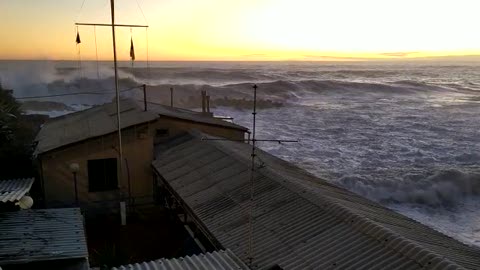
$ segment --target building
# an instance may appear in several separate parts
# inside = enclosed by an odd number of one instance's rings
[[[85,270],[89,269],[88,258],[88,253],[83,224],[83,217],[78,208],[67,208],[61,209],[24,210],[2,213],[0,213],[0,267],[5,270],[32,269],[52,269],[75,270]]]
[[[164,259],[121,266],[112,268],[112,270],[145,270],[149,269],[162,270],[188,270],[192,269],[201,270],[246,270],[250,269],[232,252],[229,250],[221,250],[203,254],[181,257],[183,258]]]
[[[157,184],[163,191],[167,204],[177,211],[183,211],[187,216],[186,221],[194,230],[203,234],[203,239],[216,249],[229,249],[253,269],[480,269],[480,248],[466,245],[420,223],[342,188],[326,182],[283,160],[258,149],[254,179],[254,209],[250,209],[251,146],[245,143],[226,141],[206,141],[199,138],[206,135],[185,134],[183,138],[172,141],[153,163],[157,179]],[[253,214],[252,254],[249,249],[250,210]]]
[[[82,208],[102,211],[106,209],[117,209],[118,200],[128,198],[132,205],[153,202],[153,178],[151,163],[154,158],[155,145],[161,144],[165,140],[174,138],[186,130],[196,129],[206,133],[231,139],[243,139],[248,130],[244,127],[215,118],[207,114],[150,103],[144,105],[130,99],[123,99],[121,103],[122,145],[124,159],[122,163],[123,171],[121,180],[119,170],[117,124],[115,103],[106,104],[52,119],[43,126],[36,138],[37,143],[35,154],[40,167],[41,183],[46,207],[61,207],[78,203]]]

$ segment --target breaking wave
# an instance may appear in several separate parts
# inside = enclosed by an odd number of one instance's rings
[[[170,102],[170,87],[174,88],[174,103],[176,107],[200,108],[200,90],[207,90],[215,114],[234,117],[234,122],[251,128],[251,114],[252,84],[259,84],[257,127],[258,137],[269,138],[300,139],[300,143],[291,145],[259,143],[259,147],[296,164],[323,178],[392,208],[466,242],[480,245],[480,229],[478,221],[480,214],[480,164],[478,127],[480,123],[480,68],[478,64],[453,66],[424,64],[321,63],[297,62],[248,63],[230,62],[217,63],[183,62],[174,63],[164,62],[152,63],[151,68],[142,67],[145,63],[136,62],[133,70],[128,63],[123,63],[120,72],[120,90],[146,83],[149,100],[161,103]],[[114,81],[111,63],[101,63],[97,71],[95,63],[82,63],[82,69],[76,68],[77,62],[0,62],[0,80],[4,87],[13,89],[16,97],[85,92],[102,92],[94,95],[87,94],[37,99],[23,104],[32,112],[47,111],[53,115],[66,113],[109,101],[113,98]],[[142,99],[144,94],[140,90],[122,91],[122,95]]]
[[[409,203],[426,205],[436,207],[453,207],[467,198],[480,195],[480,173],[459,171],[454,169],[439,171],[430,176],[416,175],[407,175],[403,181],[372,181],[359,176],[346,176],[339,179],[340,184],[350,190],[354,191],[359,194],[383,203]]]

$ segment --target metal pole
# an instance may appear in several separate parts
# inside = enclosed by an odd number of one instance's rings
[[[147,99],[146,88],[146,84],[143,84],[142,87],[143,87],[144,103],[144,111],[147,111]]]
[[[250,197],[249,230],[249,243],[248,241],[249,255],[248,259],[249,261],[249,266],[252,267],[253,261],[253,241],[254,217],[253,219],[254,211],[254,189],[255,167],[255,159],[256,155],[255,152],[256,148],[255,146],[256,138],[255,140],[256,132],[256,95],[257,87],[256,83],[253,87],[254,91],[253,106],[253,110],[252,114],[253,116],[252,139],[251,165],[250,186]]]
[[[75,197],[75,203],[77,207],[79,205],[78,200],[78,196],[77,181],[77,173],[75,172],[73,172],[74,181]]]
[[[204,90],[201,91],[202,105],[202,113],[205,113],[206,111],[205,96],[206,94]]]
[[[170,104],[172,108],[173,106],[173,87],[170,87],[171,98],[170,101],[171,101]]]
[[[207,112],[210,113],[210,97],[208,94],[206,97],[206,104]]]
[[[118,139],[118,143],[119,149],[118,148],[119,162],[119,171],[120,187],[122,187],[123,173],[123,161],[122,138],[121,130],[120,107],[120,97],[118,83],[118,76],[117,61],[116,48],[115,27],[114,4],[114,0],[110,0],[111,6],[112,36],[113,48],[114,64],[115,86],[116,96],[117,118]],[[126,220],[124,216],[124,210],[125,208],[123,200],[123,192],[120,188],[121,198],[122,202],[120,203],[121,205],[122,225],[126,225]]]

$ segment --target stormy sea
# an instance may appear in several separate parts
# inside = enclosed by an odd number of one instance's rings
[[[213,112],[218,116],[233,117],[233,122],[252,128],[252,84],[258,84],[257,139],[298,139],[299,143],[260,143],[259,147],[293,163],[320,177],[380,203],[465,243],[480,247],[480,64],[472,62],[415,62],[143,62],[122,62],[120,70],[122,95],[143,100],[143,93],[137,85],[147,84],[147,100],[170,105],[170,88],[173,88],[175,106],[197,110],[201,107],[200,90],[207,90]],[[47,114],[53,117],[111,101],[114,89],[112,63],[104,62],[2,61],[0,65],[0,81],[4,87],[12,89],[22,103],[25,113]]]

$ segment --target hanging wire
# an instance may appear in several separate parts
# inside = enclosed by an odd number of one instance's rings
[[[78,66],[80,78],[84,77],[83,74],[81,62],[81,42],[79,34],[78,26],[76,26],[76,44],[77,52],[78,62]]]
[[[148,25],[148,22],[142,8],[141,7],[140,2],[139,4],[138,0],[136,0],[137,5],[140,10],[142,15],[144,19],[146,24]]]
[[[61,97],[65,96],[82,95],[100,95],[113,94],[116,92],[113,90],[109,90],[108,92],[102,91],[79,92],[71,93],[65,93],[49,95],[29,96],[21,97],[17,97],[15,98],[21,100],[26,99],[36,99],[40,98]],[[121,93],[131,91],[137,89],[143,89],[143,85],[137,85],[139,86],[135,86],[121,90],[120,91]]]
[[[79,10],[77,13],[76,21],[78,21],[79,18],[81,14],[83,8],[86,1],[87,0],[83,0]]]
[[[130,53],[131,61],[131,72],[133,77],[135,77],[134,74],[134,53],[133,40],[133,36],[132,27],[130,27],[131,43]],[[132,55],[132,51],[133,53],[133,58]]]
[[[146,57],[147,73],[148,81],[150,84],[151,76],[150,66],[149,59],[149,41],[148,32],[148,28],[144,28],[146,29]]]
[[[96,67],[97,75],[97,79],[100,80],[99,67],[98,52],[97,43],[96,26],[94,26],[95,45],[96,61]]]

